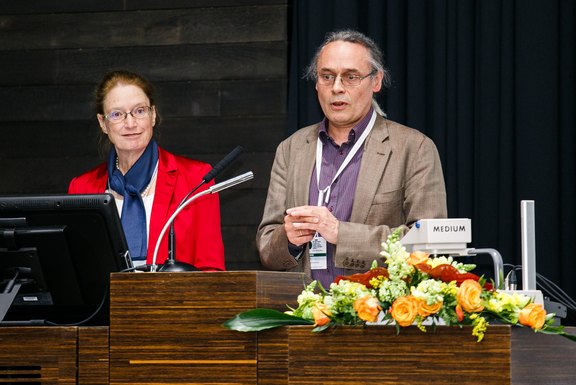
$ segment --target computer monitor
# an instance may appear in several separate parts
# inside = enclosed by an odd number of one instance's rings
[[[1,324],[44,324],[65,325],[88,324],[108,324],[108,294],[110,273],[130,269],[132,265],[114,198],[109,194],[91,194],[87,195],[45,195],[0,197],[0,303],[7,307]],[[11,297],[14,288],[18,288],[16,296]]]

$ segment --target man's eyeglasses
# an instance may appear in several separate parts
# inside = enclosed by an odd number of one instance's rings
[[[133,109],[132,111],[126,112],[118,110],[114,110],[105,115],[103,117],[112,123],[119,123],[126,119],[129,113],[133,118],[142,119],[147,117],[152,108],[153,107],[147,106],[140,106]]]
[[[373,70],[368,74],[363,76],[356,74],[345,74],[341,75],[327,74],[320,74],[317,80],[320,85],[325,86],[332,86],[335,82],[337,77],[339,77],[344,87],[355,87],[360,85],[363,79],[364,79],[375,74],[377,72]]]

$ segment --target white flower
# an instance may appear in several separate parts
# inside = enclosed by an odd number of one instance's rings
[[[405,281],[399,280],[397,281],[387,280],[383,282],[378,291],[378,295],[377,296],[381,302],[386,303],[392,303],[395,299],[406,295],[410,292],[407,284]]]
[[[440,281],[432,279],[428,279],[419,283],[417,287],[411,287],[411,294],[425,301],[428,305],[432,305],[439,302],[442,302],[444,297],[443,295],[446,284]]]
[[[457,269],[459,273],[465,273],[471,271],[477,267],[473,264],[465,264],[455,261],[452,256],[447,257],[443,256],[434,258],[429,258],[427,262],[432,268],[442,265],[446,264],[451,265]]]

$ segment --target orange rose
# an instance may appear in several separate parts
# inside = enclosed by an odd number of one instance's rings
[[[464,317],[464,311],[463,311],[461,306],[460,305],[456,305],[455,310],[457,318],[459,322],[463,321]]]
[[[430,255],[422,251],[415,251],[410,254],[410,255],[407,260],[408,264],[415,266],[421,263],[426,263],[427,260],[429,256]]]
[[[370,322],[376,322],[379,314],[382,309],[378,302],[376,298],[372,296],[366,296],[357,299],[354,303],[354,308],[357,313],[359,318],[365,321]]]
[[[414,321],[418,313],[418,300],[415,296],[410,295],[408,296],[400,297],[395,300],[390,309],[390,313],[391,315],[398,325],[405,327],[411,325]]]
[[[457,301],[459,305],[461,305],[465,312],[481,312],[484,308],[480,296],[482,292],[482,288],[478,282],[474,280],[468,279],[463,281],[458,289],[457,294]]]
[[[428,305],[426,301],[422,299],[421,298],[418,302],[418,314],[423,317],[427,317],[438,312],[441,308],[443,304],[442,300],[432,305]]]
[[[537,330],[542,328],[545,322],[546,318],[546,312],[540,304],[530,303],[523,309],[519,313],[519,322],[523,325],[531,327],[533,329]]]
[[[316,326],[321,326],[325,325],[330,322],[330,318],[328,318],[332,315],[327,305],[323,303],[315,303],[313,307],[312,312]]]

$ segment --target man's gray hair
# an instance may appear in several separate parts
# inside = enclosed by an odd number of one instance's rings
[[[309,80],[316,81],[318,76],[317,67],[318,60],[321,52],[324,47],[329,44],[336,41],[341,41],[359,44],[367,48],[369,55],[369,64],[374,72],[378,71],[382,73],[382,88],[390,87],[391,81],[391,77],[389,72],[385,66],[382,52],[375,42],[370,38],[360,32],[349,29],[327,33],[324,40],[317,50],[313,58],[304,73],[304,78]],[[372,102],[374,108],[379,115],[386,116],[377,103],[374,98]]]

